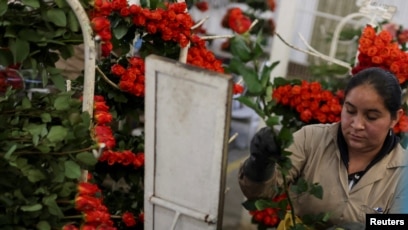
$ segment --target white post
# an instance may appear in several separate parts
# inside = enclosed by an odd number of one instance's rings
[[[93,112],[93,106],[95,82],[96,53],[95,42],[94,43],[93,31],[91,27],[90,21],[84,9],[78,0],[67,0],[67,2],[70,6],[75,14],[82,30],[84,42],[84,56],[85,61],[84,80],[83,103],[82,110],[88,112],[92,118]]]
[[[277,24],[276,25],[276,31],[284,38],[288,41],[292,43],[295,28],[294,23],[296,16],[297,7],[295,7],[298,0],[285,0],[283,1],[279,1],[278,10],[278,16],[275,20]],[[280,61],[280,64],[275,67],[271,74],[271,81],[276,76],[286,77],[286,76],[290,55],[291,48],[286,45],[278,39],[273,39],[272,46],[270,54],[270,62]]]
[[[84,78],[84,85],[83,96],[82,111],[90,113],[89,114],[91,118],[93,115],[94,96],[95,86],[95,79],[96,57],[96,51],[92,28],[91,27],[90,21],[85,10],[82,6],[78,0],[67,0],[67,2],[70,6],[75,14],[79,22],[82,31],[84,42],[84,57],[85,61]],[[82,170],[81,181],[87,181],[87,170]]]

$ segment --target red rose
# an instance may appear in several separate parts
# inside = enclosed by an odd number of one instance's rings
[[[100,192],[100,190],[97,185],[86,182],[81,182],[78,184],[78,188],[77,188],[80,195],[93,195]]]
[[[127,227],[131,227],[136,225],[136,221],[133,214],[130,212],[125,212],[122,216],[122,220],[125,224]]]
[[[96,17],[92,19],[91,24],[92,27],[95,32],[98,32],[104,30],[102,29],[110,28],[110,22],[107,18],[103,17]]]
[[[199,10],[203,12],[207,11],[209,7],[208,8],[208,3],[205,1],[199,1],[201,2],[197,2],[195,5]]]

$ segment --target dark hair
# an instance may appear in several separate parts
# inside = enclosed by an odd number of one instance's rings
[[[351,77],[345,89],[344,94],[345,96],[354,88],[363,84],[372,85],[375,90],[383,99],[384,104],[387,109],[390,113],[393,118],[395,118],[398,110],[401,108],[402,98],[402,91],[398,80],[395,75],[388,71],[378,67],[371,67],[363,70]]]

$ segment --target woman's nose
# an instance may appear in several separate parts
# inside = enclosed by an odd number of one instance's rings
[[[363,116],[357,115],[356,115],[353,120],[351,124],[351,126],[355,129],[364,129],[364,120]]]

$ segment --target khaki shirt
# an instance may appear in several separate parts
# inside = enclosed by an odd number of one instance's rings
[[[306,126],[294,133],[294,142],[287,150],[293,153],[290,157],[293,165],[287,180],[292,182],[299,177],[303,177],[310,183],[319,183],[323,188],[323,199],[321,200],[307,193],[291,196],[294,203],[294,208],[296,215],[301,216],[305,214],[317,214],[323,212],[331,212],[330,223],[335,224],[350,222],[360,222],[365,223],[365,213],[375,213],[374,208],[381,208],[392,213],[398,213],[402,210],[401,201],[407,192],[400,182],[403,169],[406,164],[405,153],[401,145],[397,145],[392,151],[367,171],[356,185],[349,191],[347,169],[341,159],[339,149],[337,145],[337,134],[339,123],[333,124],[322,124]],[[281,174],[276,168],[272,178],[263,183],[256,183],[250,180],[243,175],[241,166],[239,178],[239,183],[244,194],[249,199],[275,197],[273,186],[282,184]]]

